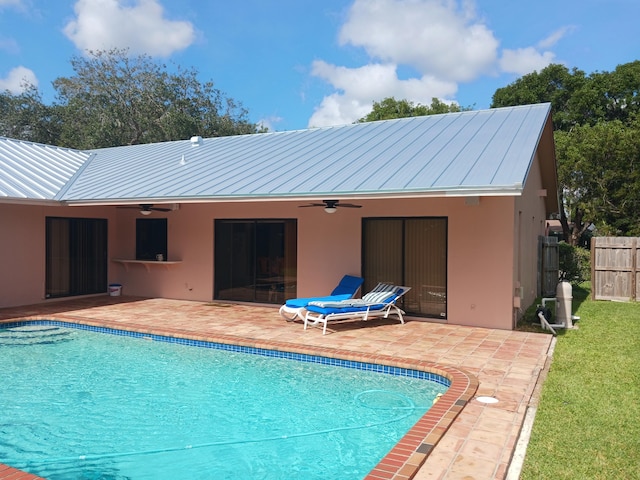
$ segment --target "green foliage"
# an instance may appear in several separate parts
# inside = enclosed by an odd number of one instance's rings
[[[560,195],[563,207],[559,213],[568,241],[575,245],[592,223],[601,235],[638,235],[640,231],[640,172],[638,162],[640,155],[640,60],[617,66],[613,72],[596,72],[588,76],[579,69],[569,70],[561,65],[550,65],[541,71],[526,75],[507,86],[496,91],[493,98],[492,107],[497,107],[530,103],[551,102],[554,126]]]
[[[617,66],[613,72],[595,72],[587,76],[584,71],[574,68],[570,70],[561,64],[551,64],[540,71],[527,74],[509,85],[496,90],[492,99],[492,108],[509,106],[550,102],[552,107],[554,130],[568,131],[577,125],[594,125],[600,122],[619,120],[627,124],[640,113],[640,104],[638,97],[640,90],[640,60]]]
[[[75,75],[67,78],[59,78],[54,81],[59,101],[65,106],[64,115],[65,130],[62,137],[62,143],[80,148],[92,148],[155,142],[183,139],[196,135],[208,137],[252,133],[256,132],[256,126],[247,122],[247,112],[215,88],[212,82],[201,83],[197,78],[197,70],[177,68],[177,73],[170,73],[165,65],[153,62],[150,57],[143,55],[133,58],[128,57],[126,50],[116,50],[91,52],[88,58],[74,57],[71,62]]]
[[[551,102],[552,108],[554,130],[567,130],[577,123],[581,122],[582,115],[574,109],[574,95],[583,88],[587,80],[584,72],[578,69],[568,70],[565,66],[558,64],[551,64],[539,72],[535,72],[525,75],[506,87],[496,90],[492,99],[491,108]]]
[[[359,120],[360,123],[381,120],[422,116],[463,111],[469,108],[462,108],[458,105],[453,103],[449,104],[443,102],[434,97],[430,106],[426,106],[421,104],[415,104],[405,99],[401,100],[397,100],[391,96],[379,102],[374,102],[372,111],[364,117]]]
[[[626,126],[620,119],[590,125],[578,126],[568,132],[559,131],[555,133],[556,152],[559,160],[558,171],[559,178],[564,190],[564,202],[568,212],[580,209],[597,228],[601,235],[621,235],[636,236],[640,234],[640,121],[636,120]]]
[[[9,92],[0,93],[0,136],[2,136],[35,142],[51,144],[56,144],[59,137],[60,125],[57,108],[47,106],[42,103],[41,96],[36,87],[27,84],[25,90],[17,95],[13,95]]]
[[[635,119],[640,112],[639,96],[640,92],[640,60],[629,63],[618,65],[613,72],[597,72],[591,75],[585,86],[575,97],[575,108],[582,112],[583,123],[595,124],[602,121],[619,121],[627,125]]]
[[[640,303],[628,303],[593,301],[586,296],[575,313],[581,318],[576,330],[560,331],[549,372],[544,383],[522,472],[520,479],[595,479],[599,480],[640,478],[637,470],[640,463],[640,324]],[[574,306],[576,298],[580,289],[574,289]]]
[[[580,246],[574,246],[564,242],[559,242],[559,268],[561,278],[575,285],[577,285],[590,280],[591,274],[591,262],[590,251]]]
[[[255,133],[258,127],[247,120],[248,112],[232,99],[225,96],[210,82],[200,83],[197,70],[176,66],[173,73],[163,64],[157,63],[147,56],[130,57],[127,50],[90,51],[88,57],[72,57],[71,64],[74,76],[57,78],[53,83],[57,95],[55,105],[43,106],[38,91],[33,87],[20,96],[11,96],[8,92],[0,96],[0,135],[81,149],[85,149],[186,139],[196,135],[208,137]]]

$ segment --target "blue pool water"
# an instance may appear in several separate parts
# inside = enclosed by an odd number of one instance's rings
[[[2,358],[2,381],[0,385],[0,462],[53,480],[100,479],[359,479],[366,475],[447,388],[445,378],[441,382],[314,363],[322,358],[290,355],[301,361],[270,357],[276,353],[262,350],[259,355],[155,341],[149,339],[111,335],[44,323],[0,327],[0,350]],[[369,370],[375,366],[350,364]],[[419,372],[394,372],[413,375]]]

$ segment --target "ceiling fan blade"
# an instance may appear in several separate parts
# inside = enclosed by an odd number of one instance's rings
[[[154,207],[153,204],[140,204],[136,206],[134,205],[120,205],[115,208],[129,209],[133,209],[145,212],[157,211],[162,212],[169,212],[173,210],[171,208],[159,207]]]
[[[158,207],[154,207],[153,204],[140,204],[140,209],[144,211],[158,211],[167,212],[172,210],[170,208]]]
[[[312,203],[305,205],[301,205],[298,207],[317,207],[330,208],[330,209],[338,207],[355,208],[361,208],[361,205],[358,205],[350,203],[342,203],[338,200],[323,200],[323,203]]]

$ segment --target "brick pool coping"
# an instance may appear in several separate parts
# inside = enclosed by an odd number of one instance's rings
[[[450,387],[368,474],[364,479],[373,480],[408,480],[415,476],[434,448],[466,405],[473,397],[479,386],[478,378],[461,369],[423,361],[399,358],[387,355],[358,353],[343,349],[312,346],[303,346],[286,342],[250,339],[235,335],[221,334],[211,334],[201,335],[177,328],[160,327],[156,328],[120,322],[89,320],[83,317],[53,314],[28,316],[0,320],[0,324],[20,322],[51,320],[152,335],[159,335],[185,339],[234,345],[243,347],[272,350],[358,362],[371,363],[432,373],[448,379],[451,383]],[[36,480],[42,478],[0,463],[0,480]]]

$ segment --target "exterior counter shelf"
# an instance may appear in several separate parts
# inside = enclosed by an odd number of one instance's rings
[[[143,265],[147,271],[150,271],[151,266],[164,266],[168,268],[173,265],[180,264],[183,262],[181,260],[171,261],[142,260],[124,259],[112,259],[111,261],[123,264],[126,270],[128,270],[130,264],[136,264]]]

